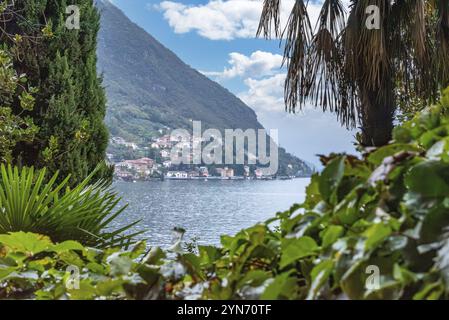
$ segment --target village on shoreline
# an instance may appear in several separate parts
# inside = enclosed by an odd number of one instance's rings
[[[152,139],[148,146],[140,146],[135,143],[127,141],[120,137],[112,137],[109,144],[128,149],[137,154],[151,155],[145,156],[135,159],[120,159],[114,154],[108,153],[108,162],[114,166],[114,177],[116,180],[133,182],[138,181],[167,180],[273,180],[287,180],[299,177],[293,174],[280,176],[274,175],[265,175],[263,168],[255,166],[244,165],[236,166],[216,166],[174,165],[170,159],[172,145],[181,142],[168,135],[165,135]],[[191,145],[196,141],[190,141]]]

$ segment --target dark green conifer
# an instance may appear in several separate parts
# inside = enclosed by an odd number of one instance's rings
[[[73,185],[82,180],[99,164],[103,163],[108,140],[108,133],[104,123],[106,104],[105,94],[96,70],[96,43],[99,26],[99,15],[92,0],[23,0],[16,1],[5,30],[0,36],[1,43],[9,48],[15,48],[14,68],[21,74],[27,74],[29,85],[37,88],[35,107],[26,114],[33,118],[34,122],[40,129],[33,142],[18,143],[13,153],[16,164],[39,167],[47,167],[51,174],[59,169],[61,178],[71,173]],[[78,6],[80,13],[80,29],[67,29],[66,22],[70,15],[65,12],[69,4]],[[102,175],[111,175],[105,165]],[[15,34],[21,35],[20,40],[16,39]],[[17,106],[14,111],[21,111]]]

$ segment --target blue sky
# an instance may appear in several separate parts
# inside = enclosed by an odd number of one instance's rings
[[[279,129],[279,144],[301,158],[318,165],[316,154],[325,154],[331,152],[355,152],[352,143],[354,134],[341,127],[334,115],[309,108],[298,114],[292,115],[285,113],[283,102],[283,82],[286,73],[281,67],[282,51],[277,40],[255,39],[255,32],[262,4],[262,0],[174,0],[168,1],[146,0],[112,0],[131,20],[141,26],[164,45],[175,53],[186,63],[210,77],[235,94],[256,111],[260,122],[267,128]],[[319,11],[319,0],[310,2],[309,11],[313,21]],[[285,21],[293,0],[284,0],[281,22]]]

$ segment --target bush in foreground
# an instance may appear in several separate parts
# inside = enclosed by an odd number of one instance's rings
[[[17,232],[0,235],[2,246],[0,253],[0,299],[93,299],[101,297],[116,298],[125,298],[128,287],[141,285],[148,288],[151,283],[149,276],[145,280],[136,273],[137,264],[132,261],[141,255],[145,247],[140,244],[130,251],[126,252],[113,249],[102,250],[85,247],[78,242],[70,240],[55,245],[48,237],[31,233]]]
[[[20,168],[2,165],[0,167],[0,234],[18,231],[24,231],[47,235],[54,241],[76,240],[86,245],[101,247],[127,245],[136,234],[124,234],[137,222],[116,230],[112,229],[110,224],[125,208],[117,209],[120,199],[117,194],[109,190],[108,182],[100,181],[90,185],[91,180],[97,173],[100,167],[96,170],[77,186],[71,190],[68,186],[70,176],[65,178],[61,183],[57,183],[58,173],[54,174],[46,183],[46,169],[36,172],[31,168]]]
[[[177,247],[168,255],[156,248],[144,254],[145,246],[142,242],[129,252],[116,249],[93,250],[71,242],[53,245],[47,238],[31,234],[16,233],[0,236],[0,297],[23,297],[53,299],[65,298],[76,299],[271,299],[445,299],[449,297],[449,123],[449,91],[447,89],[440,104],[427,109],[408,122],[395,129],[394,140],[390,145],[367,152],[361,159],[347,155],[332,155],[321,160],[327,165],[322,173],[314,175],[307,189],[306,201],[266,222],[241,231],[236,236],[222,236],[222,247],[198,246],[196,252],[184,253]],[[74,265],[80,270],[80,285],[78,290],[68,289],[64,281],[68,276],[66,268]]]
[[[412,120],[396,128],[394,132],[394,140],[390,145],[367,152],[362,159],[346,155],[334,155],[322,159],[327,166],[321,174],[314,175],[308,188],[305,202],[267,222],[242,231],[234,237],[223,236],[221,249],[210,249],[200,248],[198,262],[202,267],[200,271],[215,275],[208,278],[208,288],[202,291],[202,298],[322,299],[434,299],[447,298],[449,291],[449,238],[446,233],[449,219],[449,91],[447,89],[440,104],[427,109]],[[280,228],[274,232],[271,227],[276,221]]]

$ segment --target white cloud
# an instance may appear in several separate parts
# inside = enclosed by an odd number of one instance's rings
[[[195,32],[205,38],[212,40],[230,40],[238,38],[255,38],[264,0],[210,0],[205,4],[188,5],[173,1],[163,1],[157,6],[163,13],[164,17],[176,33],[182,33]],[[219,81],[236,78],[243,78],[248,90],[237,95],[257,112],[283,112],[285,107],[284,100],[284,94],[285,70],[281,70],[282,55],[259,51],[255,51],[249,56],[236,52],[230,53],[229,66],[222,71],[207,71],[202,73]],[[308,12],[313,27],[316,25],[323,0],[308,1]],[[281,24],[285,24],[296,0],[281,0]],[[349,0],[343,0],[344,5],[348,6]]]
[[[158,8],[163,11],[164,17],[173,29],[175,33],[186,33],[194,31],[203,37],[213,40],[231,40],[237,38],[255,38],[263,4],[263,0],[212,0],[205,4],[193,5],[186,5],[178,2],[170,1],[164,1],[159,4]],[[281,23],[286,23],[291,10],[296,0],[283,0],[281,3]],[[317,21],[321,6],[321,3],[309,2],[308,8],[310,19],[313,25]]]
[[[282,67],[283,55],[258,50],[248,56],[237,52],[233,52],[229,54],[229,67],[225,67],[223,71],[219,72],[214,71],[210,72],[201,72],[204,74],[219,81],[239,78],[247,88],[247,90],[238,94],[239,98],[251,107],[257,112],[261,112],[284,111],[284,83],[286,76],[285,71]]]
[[[284,84],[286,76],[285,69],[281,68],[283,59],[282,55],[272,53],[258,50],[248,56],[237,52],[233,52],[229,54],[229,67],[225,67],[223,71],[219,72],[214,71],[210,72],[201,71],[202,73],[218,81],[239,78],[248,89],[238,94],[238,97],[257,112],[282,112],[284,109]]]
[[[284,100],[284,83],[286,75],[284,74],[276,74],[276,75],[266,78],[258,80],[257,79],[249,78],[244,81],[246,86],[248,87],[248,90],[239,94],[238,97],[257,112],[283,112],[285,107]]]
[[[256,22],[259,18],[260,12],[260,2],[257,0],[230,0],[226,1],[214,0],[204,5],[185,5],[177,2],[167,1],[161,2],[159,7],[164,13],[164,17],[176,33],[186,33],[191,31],[195,31],[203,37],[213,40],[230,40],[236,38],[247,38],[254,37],[257,26]]]
[[[249,56],[236,52],[229,53],[230,58],[228,62],[231,67],[225,67],[222,72],[203,72],[206,76],[216,77],[218,80],[223,79],[231,79],[237,77],[250,78],[258,78],[271,75],[280,71],[282,64],[283,56],[278,54],[273,54],[269,52],[259,51],[260,50],[254,52]]]
[[[277,129],[279,134],[279,143],[283,147],[304,159],[309,161],[320,167],[316,154],[327,154],[331,152],[342,152],[355,153],[352,143],[355,131],[349,131],[340,125],[335,115],[328,112],[324,113],[318,108],[308,105],[303,110],[297,114],[290,114],[285,112],[284,95],[284,88],[285,74],[278,74],[273,76],[258,80],[249,78],[245,80],[248,90],[239,94],[238,97],[256,111],[259,120],[266,129]]]

